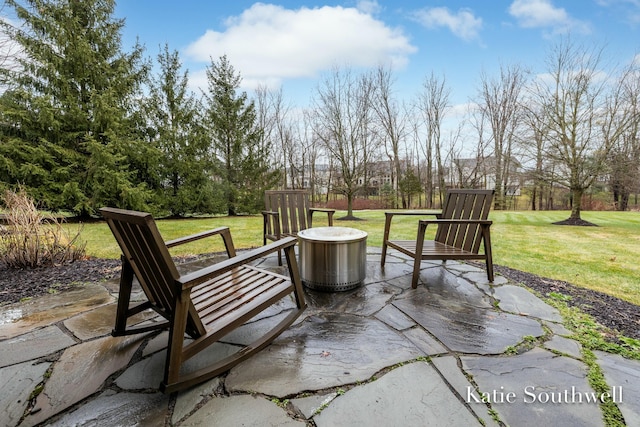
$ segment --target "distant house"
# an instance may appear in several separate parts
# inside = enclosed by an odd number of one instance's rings
[[[449,181],[452,187],[496,189],[495,176],[495,157],[491,156],[484,158],[460,158],[454,159],[452,167],[449,171]],[[522,181],[522,164],[512,157],[508,169],[508,180],[505,191],[507,196],[519,196],[521,193]]]
[[[445,171],[446,187],[463,188],[495,189],[495,157],[486,158],[457,158]],[[312,173],[311,169],[307,167],[300,174],[297,180],[305,188],[314,188],[316,194],[327,194],[332,186],[340,185],[342,181],[339,169],[326,164],[316,164]],[[397,180],[391,161],[379,161],[369,163],[367,170],[367,175],[359,178],[358,185],[366,189],[370,195],[377,195],[384,186],[397,186]],[[509,180],[505,191],[507,196],[520,196],[524,178],[521,164],[513,158],[509,164],[508,176]],[[404,171],[407,166],[405,160],[401,166]]]

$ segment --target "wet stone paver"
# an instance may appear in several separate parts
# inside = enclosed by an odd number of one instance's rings
[[[493,295],[499,302],[499,306],[501,310],[512,313],[546,320],[553,322],[561,322],[562,318],[557,309],[553,308],[542,301],[523,287],[511,285],[504,285],[496,288]]]
[[[304,427],[306,423],[302,420],[294,420],[287,415],[286,411],[273,402],[260,396],[240,395],[241,396],[215,397],[202,406],[199,410],[184,421],[181,426],[185,427],[198,426],[271,426],[294,427]]]
[[[0,340],[17,336],[71,317],[75,315],[109,303],[115,300],[101,284],[81,285],[75,289],[58,294],[54,294],[21,303],[12,304],[0,310]]]
[[[438,371],[453,389],[457,392],[458,396],[464,397],[464,401],[468,404],[470,408],[477,417],[487,427],[496,427],[498,423],[489,412],[489,408],[485,405],[475,405],[467,399],[467,392],[472,385],[469,381],[464,372],[460,368],[460,362],[458,358],[446,355],[448,356],[434,357],[431,362]]]
[[[42,357],[76,344],[75,340],[56,326],[49,326],[15,337],[0,342],[0,367],[6,366],[37,358]]]
[[[86,312],[71,318],[63,322],[64,325],[77,339],[86,340],[110,334],[114,327],[113,321],[116,311],[116,304],[112,303]],[[135,315],[128,321],[130,325],[134,325],[148,319],[155,317],[155,313],[148,311]]]
[[[193,412],[202,402],[206,402],[213,394],[221,394],[223,385],[223,377],[217,377],[213,379],[195,387],[179,392],[177,395],[171,419],[173,423],[177,423],[184,418]]]
[[[2,393],[0,393],[0,420],[7,426],[17,426],[29,402],[29,397],[38,384],[43,381],[45,373],[50,366],[50,363],[43,363],[25,362],[0,369],[0,384],[2,384]]]
[[[50,377],[46,382],[42,391],[36,398],[32,415],[26,419],[24,425],[29,426],[35,425],[71,406],[88,396],[100,390],[104,382],[108,377],[126,366],[142,342],[140,335],[116,338],[106,337],[76,345],[67,349],[56,363]]]
[[[452,397],[448,386],[432,366],[424,362],[417,362],[402,366],[393,370],[375,381],[348,391],[336,399],[314,419],[318,427],[328,427],[341,425],[386,426],[402,425],[411,426],[467,426],[480,425],[479,421],[463,403]]]
[[[554,336],[553,338],[544,343],[544,347],[550,350],[570,356],[578,359],[582,359],[581,349],[581,345],[577,341],[567,338],[560,336]]]
[[[309,390],[319,390],[368,380],[377,372],[387,367],[423,356],[423,353],[408,340],[394,332],[380,321],[349,314],[329,313],[306,318],[304,322],[289,329],[265,351],[256,355],[242,364],[242,369],[232,369],[226,380],[227,389],[231,392],[252,391],[274,396],[283,397]],[[286,383],[281,380],[287,378]]]
[[[0,425],[12,426],[198,426],[274,425],[283,426],[481,426],[528,426],[532,425],[605,426],[600,406],[585,401],[593,391],[589,385],[581,346],[562,323],[559,313],[527,290],[499,275],[489,284],[484,271],[476,265],[456,262],[422,262],[419,288],[411,289],[412,260],[391,250],[384,269],[380,267],[380,249],[368,247],[366,282],[352,291],[328,293],[306,290],[308,310],[268,347],[219,377],[172,395],[159,394],[168,336],[167,331],[111,338],[118,287],[114,281],[80,287],[74,291],[45,296],[26,303],[0,307]],[[624,394],[618,405],[628,425],[640,425],[640,362],[601,352],[595,352],[608,385]],[[283,300],[188,361],[184,370],[196,369],[226,356],[262,334],[291,310],[294,301]],[[275,256],[255,262],[262,267],[282,272]],[[132,322],[146,324],[159,321],[154,312],[143,312]],[[577,399],[581,396],[584,402],[554,402],[550,399]],[[180,265],[182,272],[204,265]],[[134,288],[135,300],[143,300],[140,290]]]
[[[411,292],[407,292],[395,299],[392,304],[414,320],[437,338],[450,350],[470,354],[501,354],[509,347],[517,345],[527,336],[539,337],[545,334],[538,320],[499,311],[493,307],[488,297],[469,282],[445,271],[434,272],[433,268],[427,278],[428,284]]]
[[[465,370],[471,375],[478,386],[477,390],[469,388],[465,399],[476,405],[485,406],[481,401],[481,393],[486,393],[494,408],[505,423],[512,426],[523,425],[524,420],[529,425],[542,426],[546,425],[569,426],[603,426],[602,415],[597,403],[587,403],[587,395],[591,396],[592,390],[588,383],[586,365],[571,358],[562,357],[540,348],[535,348],[525,353],[507,358],[487,358],[471,356],[461,358]]]
[[[77,410],[69,412],[48,426],[53,427],[84,426],[164,426],[165,414],[168,408],[166,397],[160,393],[149,394],[133,393],[117,393],[110,391],[105,391],[93,400]]]
[[[610,354],[600,351],[595,351],[596,355],[609,387],[618,387],[623,393],[621,401],[618,406],[628,426],[640,426],[640,360],[629,360],[617,355]]]

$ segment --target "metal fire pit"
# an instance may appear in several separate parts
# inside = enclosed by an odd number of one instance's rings
[[[303,284],[310,288],[325,291],[343,291],[355,288],[364,281],[366,268],[366,246],[367,232],[347,227],[315,227],[298,232],[300,247],[300,271]]]

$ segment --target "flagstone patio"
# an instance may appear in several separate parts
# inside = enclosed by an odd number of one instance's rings
[[[415,291],[410,288],[411,266],[408,259],[390,252],[384,271],[379,267],[380,249],[368,247],[366,283],[353,291],[329,293],[306,290],[309,307],[302,317],[268,347],[222,376],[195,387],[172,395],[159,394],[167,332],[116,338],[111,337],[118,286],[114,281],[81,286],[70,291],[0,308],[0,424],[10,426],[166,425],[171,426],[297,425],[334,426],[376,425],[381,426],[561,425],[605,426],[599,403],[589,401],[600,397],[590,388],[580,346],[562,324],[560,313],[520,286],[499,275],[491,285],[478,267],[460,263],[423,263],[420,286]],[[597,361],[628,426],[640,426],[640,362],[597,351]],[[229,354],[291,310],[292,301],[279,304],[189,361],[192,369]],[[275,256],[261,261],[261,267],[279,269]],[[154,314],[140,313],[138,322],[156,322]]]

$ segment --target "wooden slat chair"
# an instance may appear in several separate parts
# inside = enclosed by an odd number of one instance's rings
[[[391,221],[394,215],[416,215],[416,212],[386,212],[386,216],[381,259],[381,266],[385,266],[387,247],[395,249],[413,258],[414,262],[412,281],[412,287],[416,289],[419,277],[421,260],[449,260],[484,259],[486,263],[487,276],[489,281],[493,283],[494,277],[490,233],[490,228],[492,221],[487,220],[494,194],[494,190],[450,189],[447,193],[441,214],[425,213],[437,216],[435,220],[419,220],[416,240],[389,240]],[[438,225],[434,240],[425,240],[426,227],[431,224]],[[479,251],[483,242],[483,254]]]
[[[294,250],[296,238],[284,239],[266,246],[236,255],[230,231],[226,226],[164,243],[151,214],[111,208],[104,208],[100,211],[106,219],[123,253],[123,264],[115,326],[112,335],[119,336],[169,328],[169,336],[164,373],[160,388],[163,392],[168,393],[196,384],[219,375],[266,346],[295,321],[306,307]],[[296,307],[281,322],[255,342],[226,358],[194,372],[180,373],[184,362],[254,316],[290,294],[295,298]],[[180,276],[167,248],[215,235],[222,236],[229,259]],[[287,261],[290,278],[251,266],[251,262],[279,250],[283,250]],[[147,309],[152,309],[167,320],[154,326],[127,328],[127,318]],[[144,302],[129,308],[134,274],[148,299]],[[185,345],[185,334],[194,340]]]
[[[318,212],[327,213],[329,226],[333,226],[333,216],[336,210],[332,209],[314,208],[310,206],[309,195],[308,191],[304,190],[269,190],[265,192],[265,209],[262,213],[263,217],[263,244],[267,244],[267,240],[276,241],[288,236],[297,236],[298,232],[312,227],[313,213]],[[279,265],[282,265],[281,260],[280,251],[278,254]]]

